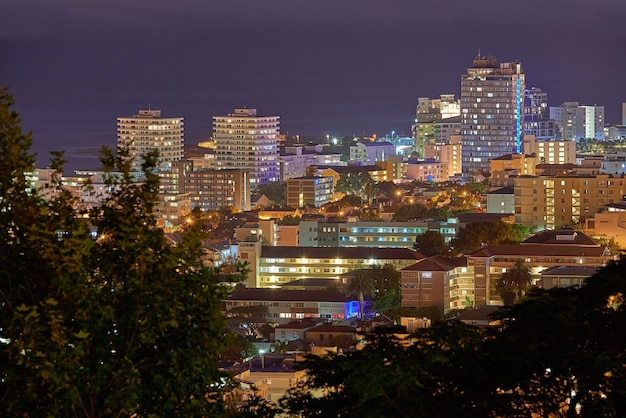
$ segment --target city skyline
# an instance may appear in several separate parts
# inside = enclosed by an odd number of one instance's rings
[[[257,108],[260,116],[279,115],[282,134],[308,136],[409,134],[418,97],[437,97],[441,94],[460,96],[460,78],[478,53],[495,56],[501,63],[519,60],[524,67],[527,88],[536,86],[547,92],[550,106],[559,106],[564,100],[605,106],[607,124],[621,123],[621,103],[626,101],[626,80],[621,73],[626,64],[626,36],[620,28],[626,5],[618,0],[604,0],[593,2],[555,0],[548,4],[534,0],[527,2],[523,10],[512,10],[510,5],[492,0],[483,0],[469,4],[445,1],[430,4],[402,1],[347,0],[338,4],[328,0],[306,3],[282,0],[254,3],[240,1],[126,2],[118,1],[58,2],[53,5],[39,0],[30,0],[8,5],[0,20],[0,51],[7,64],[0,67],[0,83],[8,85],[27,131],[32,130],[39,165],[46,165],[48,150],[66,149],[71,168],[94,168],[98,148],[115,145],[117,118],[132,115],[139,108],[161,109],[165,117],[185,117],[185,144],[193,144],[212,135],[212,118],[240,107]]]

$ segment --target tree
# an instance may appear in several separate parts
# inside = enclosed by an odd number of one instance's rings
[[[52,201],[46,201],[31,191],[23,175],[33,160],[28,154],[29,136],[21,134],[17,115],[7,109],[13,102],[3,90],[0,108],[2,158],[9,155],[13,159],[1,163],[0,258],[1,323],[0,328],[0,392],[2,416],[73,416],[96,417],[116,414],[144,416],[216,416],[223,412],[221,387],[224,377],[216,365],[225,344],[224,321],[220,307],[227,289],[219,285],[217,273],[201,263],[200,225],[189,227],[178,247],[167,246],[162,230],[155,227],[153,212],[158,190],[158,178],[154,171],[156,153],[147,154],[143,163],[144,183],[134,184],[127,153],[122,151],[116,156],[108,149],[103,150],[102,160],[111,194],[102,205],[89,213],[89,223],[99,234],[97,241],[91,238],[89,224],[74,214],[73,199],[56,184]],[[58,154],[53,163],[60,168],[61,163]],[[111,175],[115,168],[121,175]]]
[[[334,204],[341,208],[348,207],[359,207],[362,203],[362,201],[360,197],[353,195],[346,195],[336,202],[334,202]]]
[[[374,278],[366,269],[360,268],[360,266],[355,266],[356,268],[352,270],[353,275],[349,279],[346,291],[348,295],[357,297],[359,302],[360,318],[361,320],[365,319],[364,312],[364,302],[365,296],[373,295],[375,291]]]
[[[285,205],[286,201],[286,182],[271,182],[264,184],[260,184],[257,188],[257,192],[264,195],[275,205],[281,206]]]
[[[626,307],[623,302],[623,296],[626,292],[626,280],[623,274],[626,259],[622,258],[618,263],[612,263],[587,280],[581,288],[531,289],[522,303],[504,307],[495,318],[501,322],[501,326],[491,331],[484,349],[488,353],[494,416],[547,416],[620,417],[626,415],[626,389],[623,384],[626,374]]]
[[[251,306],[241,306],[232,308],[226,313],[227,323],[231,330],[245,337],[250,337],[255,338],[259,337],[261,333],[259,329],[265,322],[269,311],[267,305],[253,305]]]
[[[341,174],[339,179],[336,184],[335,191],[349,195],[354,195],[365,201],[371,201],[371,198],[375,195],[376,187],[376,183],[367,172],[360,171],[356,173],[350,172]]]
[[[308,356],[302,366],[307,369],[307,380],[289,392],[280,402],[287,413],[304,417],[419,417],[446,416],[481,417],[488,416],[480,400],[483,389],[483,375],[480,371],[482,355],[480,351],[481,337],[477,330],[459,322],[423,330],[407,339],[398,338],[396,329],[382,329],[364,336],[365,342],[363,349],[320,357]]]
[[[381,219],[380,215],[375,211],[365,211],[360,214],[359,218],[364,221],[379,220]]]
[[[399,207],[397,211],[394,213],[393,218],[396,221],[400,222],[417,219],[423,219],[426,215],[428,209],[425,205],[419,204],[407,204]]]
[[[468,223],[464,228],[460,228],[455,239],[453,239],[450,246],[455,253],[462,254],[466,254],[477,250],[488,245],[493,245],[512,244],[520,242],[527,233],[527,229],[521,226],[508,224],[499,220],[494,221]]]
[[[515,260],[514,266],[509,269],[497,280],[495,284],[497,292],[502,298],[505,304],[509,305],[520,301],[532,283],[531,269],[526,265],[522,259]]]
[[[449,246],[446,244],[444,236],[439,231],[428,230],[423,233],[416,236],[415,242],[413,246],[415,250],[428,257],[436,255],[445,255],[449,253]]]
[[[284,342],[280,340],[275,340],[270,346],[270,352],[275,353],[285,353],[289,351],[289,347],[288,347],[287,343]]]
[[[372,265],[366,273],[372,276],[374,291],[374,311],[383,313],[400,306],[401,302],[400,285],[400,281],[401,275],[392,264],[385,264],[383,265]]]

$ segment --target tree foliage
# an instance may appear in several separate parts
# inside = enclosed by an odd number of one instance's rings
[[[507,305],[509,305],[515,302],[519,302],[531,285],[532,283],[532,279],[530,267],[527,266],[522,259],[518,259],[511,268],[504,273],[502,275],[495,283],[496,290]]]
[[[384,330],[364,336],[365,344],[361,350],[322,357],[309,357],[303,365],[308,371],[308,380],[290,391],[281,403],[287,412],[300,417],[404,416],[409,417],[434,416],[579,417],[626,417],[626,319],[626,257],[619,262],[611,264],[587,280],[581,288],[532,289],[520,303],[502,308],[494,317],[500,324],[484,333],[456,321],[436,323],[433,328],[421,330],[405,339],[395,330]]]
[[[284,206],[286,203],[286,182],[268,182],[270,183],[262,184],[258,185],[257,192],[262,194],[266,196],[274,205],[280,206]]]
[[[348,195],[353,195],[358,197],[364,201],[371,201],[376,192],[376,183],[367,172],[360,171],[356,173],[348,172],[350,173],[342,173],[335,187],[335,191],[341,193]]]
[[[447,255],[450,250],[448,245],[445,241],[445,237],[439,231],[428,230],[421,234],[417,234],[414,245],[415,250],[428,257],[436,255]]]
[[[0,108],[0,144],[2,148],[0,168],[1,181],[0,240],[0,397],[3,416],[73,416],[96,417],[117,415],[132,416],[216,416],[224,411],[220,388],[223,377],[216,365],[225,344],[224,321],[219,307],[227,292],[218,283],[218,274],[201,263],[200,223],[188,228],[181,243],[175,247],[167,245],[162,231],[156,227],[153,211],[158,189],[158,178],[154,171],[157,154],[148,153],[143,164],[144,183],[134,183],[126,153],[121,152],[116,156],[108,149],[103,149],[102,160],[111,194],[102,205],[89,212],[87,219],[76,217],[72,195],[60,188],[60,182],[53,182],[53,199],[47,202],[31,190],[23,174],[32,168],[32,158],[28,153],[31,137],[20,132],[18,115],[8,109],[13,100],[3,90]],[[53,159],[60,178],[61,159],[59,154]],[[97,241],[90,236],[90,228],[99,232]],[[122,174],[112,176],[113,169]]]
[[[406,204],[401,206],[400,206],[394,214],[393,217],[394,220],[399,222],[422,219],[427,216],[428,209],[425,205],[419,204]]]
[[[366,343],[363,349],[340,355],[332,354],[326,357],[308,357],[303,366],[308,369],[308,380],[303,384],[289,391],[288,396],[281,401],[281,406],[294,415],[305,417],[379,417],[486,416],[479,406],[472,404],[472,392],[481,388],[481,374],[473,371],[479,370],[480,353],[477,349],[480,336],[474,329],[458,323],[451,326],[443,326],[421,332],[409,340],[397,336],[394,329],[380,330],[365,337]]]
[[[524,239],[528,232],[527,229],[519,225],[511,224],[506,223],[500,220],[494,221],[468,223],[464,228],[460,228],[455,239],[453,239],[450,246],[455,253],[460,254],[470,253],[488,245],[492,245],[513,244],[518,243]]]

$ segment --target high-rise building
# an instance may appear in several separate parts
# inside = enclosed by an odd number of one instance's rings
[[[150,151],[155,150],[159,151],[158,168],[171,168],[172,162],[182,160],[184,151],[183,117],[161,118],[161,110],[139,110],[138,114],[129,118],[117,118],[117,141],[118,149],[128,148],[129,156],[132,160],[132,171],[140,171],[142,160],[141,156]]]
[[[216,145],[216,154],[215,163],[217,169],[244,169],[250,173],[250,185],[253,190],[260,185],[279,180],[279,155],[278,146],[279,124],[279,116],[258,117],[256,109],[235,109],[234,113],[223,116],[213,116],[213,135]]]
[[[415,131],[415,151],[419,154],[420,158],[424,158],[424,148],[426,144],[431,144],[437,142],[436,133],[436,122],[460,116],[460,101],[455,99],[455,96],[451,94],[442,94],[439,99],[422,98],[418,98],[418,104],[416,108]]]
[[[477,57],[470,68],[461,77],[461,123],[463,178],[468,181],[479,171],[488,169],[490,159],[507,154],[522,153],[525,78],[520,62],[498,63],[494,57]]]
[[[550,118],[554,119],[561,132],[562,139],[577,141],[583,138],[604,139],[604,106],[584,106],[579,104],[579,102],[564,102],[560,107],[550,107]]]
[[[547,93],[536,87],[530,89],[526,89],[524,95],[524,135],[534,135],[537,140],[547,140],[554,139],[556,135],[556,126],[555,121],[550,119]]]

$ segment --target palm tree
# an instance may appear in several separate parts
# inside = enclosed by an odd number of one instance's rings
[[[362,321],[364,318],[364,298],[375,293],[375,280],[371,270],[369,269],[358,268],[358,269],[353,270],[354,275],[349,280],[347,290],[348,295],[357,297],[359,302],[360,318]]]
[[[515,261],[514,266],[501,275],[503,276],[496,282],[496,289],[506,304],[511,304],[515,302],[519,302],[532,283],[532,279],[530,267],[525,264],[523,260],[519,259]]]
[[[275,340],[275,342],[270,345],[270,351],[273,353],[285,353],[289,351],[289,349],[288,344],[280,340]]]

